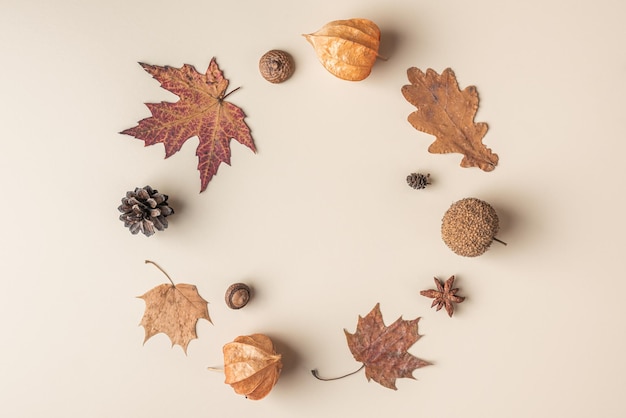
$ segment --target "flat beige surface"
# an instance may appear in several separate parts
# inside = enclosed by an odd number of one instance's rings
[[[624,1],[491,0],[287,1],[4,1],[0,2],[0,103],[2,204],[0,414],[4,417],[273,417],[623,417],[626,380],[624,301],[624,182],[626,69]],[[258,148],[257,155],[233,141],[232,167],[223,165],[205,193],[201,193],[195,155],[196,139],[190,139],[179,153],[165,161],[163,146],[144,147],[140,140],[117,134],[150,114],[143,102],[174,101],[136,62],[176,66],[189,62],[202,72],[214,56],[237,92],[228,99],[243,108]],[[481,98],[477,119],[491,125],[484,142],[501,156],[499,166],[491,173],[459,168],[460,154],[434,155],[426,151],[433,138],[414,130],[405,119],[413,109],[399,93],[409,67],[454,69],[461,86],[476,85]],[[414,372],[416,380],[399,379],[397,392],[366,381],[363,373],[335,382],[317,382],[308,371],[315,367],[328,377],[359,368],[347,348],[343,330],[355,331],[358,315],[366,315],[379,301],[385,322],[420,317],[421,339],[409,351],[435,364]],[[390,59],[377,62],[369,79],[358,83],[343,82],[326,72],[301,34],[314,31],[330,20],[366,16],[382,28],[382,53]],[[195,284],[209,305],[213,325],[202,320],[186,356],[162,334],[143,344],[143,300],[135,298],[167,279],[144,259],[156,260],[178,282]],[[284,358],[284,372],[271,395],[258,402],[246,400],[223,383],[223,376],[205,368],[222,364],[221,346],[238,336],[258,332],[271,336]],[[500,238],[508,242],[475,259],[460,258],[446,248],[439,236],[440,218],[452,202],[469,195],[489,201],[501,216]],[[118,219],[117,206],[125,191],[148,184],[169,195],[176,212],[168,230],[151,238],[131,235]],[[418,291],[454,274],[466,300],[452,318],[434,311]],[[257,74],[258,57],[273,47],[285,49],[295,57],[297,72],[287,83],[272,86]],[[229,283],[245,280],[255,288],[254,300],[240,312],[228,309],[221,298]],[[412,171],[430,172],[434,184],[415,192],[404,181]]]

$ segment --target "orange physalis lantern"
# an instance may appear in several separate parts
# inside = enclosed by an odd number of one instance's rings
[[[359,81],[368,77],[378,56],[381,32],[377,25],[370,20],[357,18],[358,19],[340,20],[330,22],[314,33],[303,35],[313,47],[322,65],[331,73],[341,79],[352,81]]]
[[[249,399],[258,400],[267,396],[277,382],[282,368],[281,355],[276,353],[271,339],[263,334],[255,334],[247,336],[239,336],[232,342],[223,346],[225,382],[233,388],[236,393],[244,395]]]

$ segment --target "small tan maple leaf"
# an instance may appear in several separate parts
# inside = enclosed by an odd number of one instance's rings
[[[407,73],[410,84],[403,86],[401,90],[406,100],[418,109],[408,116],[408,120],[415,129],[435,136],[436,140],[428,148],[429,153],[460,153],[464,155],[460,165],[464,167],[478,167],[484,171],[492,171],[498,163],[499,157],[483,144],[482,140],[488,129],[488,125],[483,122],[473,122],[479,105],[478,93],[475,86],[470,86],[460,91],[454,72],[449,67],[440,74],[429,68],[425,73],[417,68],[413,67],[408,69]]]
[[[189,342],[197,337],[196,326],[198,319],[205,319],[211,322],[208,310],[208,302],[200,296],[195,285],[179,283],[175,284],[166,272],[153,262],[146,259],[146,263],[152,263],[167,276],[171,283],[167,283],[157,286],[138,298],[145,300],[146,306],[140,325],[144,326],[145,332],[144,343],[153,336],[159,333],[164,333],[170,338],[172,345],[180,345],[186,354]]]
[[[384,324],[379,305],[377,303],[370,313],[364,317],[359,316],[356,332],[352,334],[344,330],[350,350],[356,360],[363,363],[367,380],[371,379],[385,387],[396,390],[395,382],[397,378],[414,378],[412,374],[414,370],[432,364],[407,352],[410,347],[422,336],[418,334],[418,322],[420,318],[412,320],[404,320],[400,317],[388,327]]]
[[[460,290],[457,288],[453,288],[455,277],[453,274],[444,284],[435,276],[434,281],[437,287],[437,290],[432,289],[420,291],[420,294],[427,297],[434,299],[431,307],[436,307],[437,312],[443,307],[445,307],[446,311],[451,318],[454,312],[454,303],[462,303],[466,298],[455,294]]]
[[[201,181],[201,192],[207,188],[209,182],[217,172],[219,165],[223,162],[230,165],[230,140],[234,139],[256,152],[255,145],[249,129],[244,120],[246,115],[240,108],[225,100],[228,95],[236,90],[226,93],[229,82],[223,75],[216,62],[212,59],[205,74],[201,74],[191,65],[186,64],[180,68],[157,66],[140,63],[143,68],[161,83],[162,87],[180,97],[178,102],[146,103],[153,116],[139,121],[137,126],[125,130],[120,133],[133,136],[144,141],[146,146],[162,142],[165,147],[165,159],[178,152],[188,139],[195,136],[199,137],[199,144],[196,150]]]

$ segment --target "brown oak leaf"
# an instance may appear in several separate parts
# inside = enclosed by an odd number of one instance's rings
[[[417,68],[413,67],[408,69],[407,73],[410,84],[402,87],[402,93],[407,101],[416,107],[417,111],[413,112],[408,116],[408,120],[415,129],[435,136],[436,140],[428,148],[429,153],[460,153],[465,155],[460,164],[463,167],[478,167],[487,172],[492,171],[498,163],[498,156],[483,144],[482,140],[488,129],[488,124],[481,122],[473,122],[479,105],[478,93],[475,86],[470,86],[460,91],[454,72],[449,68],[443,71],[440,75],[430,68],[425,73]]]
[[[357,361],[362,362],[365,367],[365,373],[368,380],[372,379],[385,387],[396,390],[395,382],[397,378],[414,378],[412,374],[415,369],[432,364],[410,354],[406,351],[421,337],[418,333],[418,322],[420,318],[412,320],[404,320],[400,317],[390,326],[385,326],[378,303],[366,317],[359,316],[356,332],[352,334],[344,330],[350,350]]]
[[[454,312],[454,303],[462,303],[466,298],[456,295],[459,289],[457,288],[453,288],[455,277],[453,274],[444,284],[436,276],[434,280],[438,290],[430,289],[421,291],[420,294],[427,297],[434,299],[431,307],[436,307],[437,312],[443,307],[445,307],[446,311],[451,318]]]
[[[143,68],[161,83],[161,87],[179,96],[180,100],[176,102],[146,103],[153,116],[139,121],[138,125],[120,133],[133,136],[144,141],[146,146],[163,142],[165,149],[165,159],[176,153],[189,138],[197,136],[200,142],[196,150],[201,181],[201,192],[207,188],[209,182],[217,172],[219,165],[223,162],[230,165],[230,140],[234,139],[256,152],[255,145],[249,129],[244,120],[246,115],[240,108],[224,100],[231,93],[225,93],[229,83],[213,58],[210,63],[205,74],[198,73],[193,66],[186,64],[179,68],[167,66],[156,66],[140,63]]]
[[[189,342],[197,337],[196,330],[196,324],[199,319],[205,319],[211,322],[208,310],[208,302],[200,296],[195,285],[179,283],[175,285],[169,276],[157,265],[153,263],[167,276],[171,283],[167,283],[157,286],[138,298],[145,300],[146,308],[140,324],[144,327],[145,331],[144,343],[153,336],[159,333],[165,333],[170,339],[173,345],[180,345],[186,354]]]

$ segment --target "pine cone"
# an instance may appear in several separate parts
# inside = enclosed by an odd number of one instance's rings
[[[430,184],[429,180],[430,174],[425,175],[418,173],[411,173],[406,179],[409,186],[415,189],[423,189],[429,184]]]
[[[168,196],[159,192],[149,186],[141,188],[137,188],[133,191],[128,191],[122,200],[122,204],[117,208],[123,214],[118,218],[124,222],[124,226],[129,228],[130,232],[134,235],[141,232],[148,237],[154,234],[156,230],[162,231],[168,227],[168,222],[166,217],[174,213],[174,210],[167,204]]]

